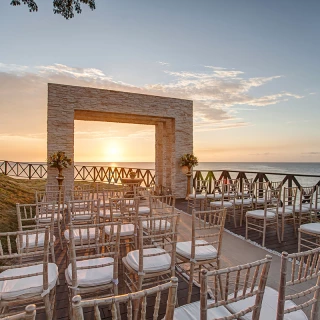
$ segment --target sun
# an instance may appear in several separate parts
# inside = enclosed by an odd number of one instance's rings
[[[106,147],[104,152],[105,156],[105,161],[110,162],[122,161],[121,160],[122,156],[122,152],[121,148],[117,145],[113,143],[114,144],[110,144],[110,142]]]

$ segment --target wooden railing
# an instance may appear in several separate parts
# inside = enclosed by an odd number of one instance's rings
[[[210,194],[213,190],[214,183],[213,185],[213,180],[221,180],[226,181],[229,179],[239,179],[241,188],[244,179],[251,179],[255,182],[281,181],[283,185],[290,187],[297,186],[300,190],[301,186],[313,186],[320,185],[320,175],[293,174],[272,172],[237,171],[229,170],[197,170],[193,172],[193,185],[195,186],[197,180],[208,180],[208,191]]]
[[[239,171],[227,170],[194,170],[193,175],[193,186],[197,180],[209,180],[209,188],[208,192],[212,192],[213,184],[213,180],[218,179],[218,180],[235,179],[240,179],[240,185],[244,179],[252,179],[259,182],[268,181],[282,181],[283,184],[289,187],[296,186],[299,188],[302,186],[311,186],[320,185],[320,175],[291,174],[287,173],[269,172]],[[130,168],[118,167],[88,166],[82,166],[74,165],[74,174],[75,180],[86,181],[114,183],[121,183],[121,178],[127,178],[132,171],[136,172],[136,177],[143,179],[142,185],[147,186],[154,185],[156,181],[155,178],[155,170],[149,169]],[[41,179],[47,177],[47,164],[41,163],[33,163],[17,162],[0,160],[0,173],[10,176],[28,179]]]
[[[74,174],[75,180],[99,182],[116,183],[121,183],[121,178],[127,178],[130,176],[130,172],[136,172],[136,177],[144,179],[140,185],[145,186],[155,185],[155,170],[150,169],[128,168],[93,166],[82,166],[74,165]],[[10,176],[27,179],[38,179],[47,178],[47,164],[18,162],[0,160],[0,173]]]

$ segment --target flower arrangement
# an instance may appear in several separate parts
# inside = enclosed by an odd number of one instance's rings
[[[55,153],[48,157],[47,162],[50,167],[56,168],[59,170],[59,174],[61,174],[63,168],[68,168],[68,166],[70,166],[72,162],[72,160],[65,155],[65,152],[59,151]]]
[[[198,165],[198,161],[197,157],[196,157],[192,154],[184,154],[180,159],[180,163],[179,163],[181,167],[186,166],[190,169],[191,168]]]

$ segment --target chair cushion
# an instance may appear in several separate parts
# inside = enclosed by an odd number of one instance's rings
[[[262,307],[259,320],[267,320],[276,319],[277,312],[278,292],[270,287],[265,287],[265,291],[262,304]],[[229,304],[227,307],[233,314],[248,307],[253,305],[255,301],[255,296],[233,303]],[[303,311],[301,310],[287,314],[285,314],[284,319],[287,320],[307,320],[307,317]],[[296,306],[294,302],[290,300],[285,300],[285,309],[287,309]],[[252,313],[249,313],[245,315],[240,319],[248,320],[252,320]],[[233,296],[231,294],[229,297]]]
[[[50,223],[51,221],[52,214],[39,214],[39,223]],[[59,222],[60,221],[62,220],[62,216],[60,213],[58,217],[58,214],[56,213],[54,213],[54,221],[56,222],[59,217]]]
[[[263,204],[265,203],[265,198],[253,198],[253,201],[254,203]]]
[[[76,241],[80,241],[80,233],[83,240],[88,240],[88,231],[87,233],[88,228],[75,228],[73,229],[74,239]],[[91,239],[95,239],[95,235],[96,229],[94,228],[89,228],[89,238]],[[69,233],[69,229],[66,229],[64,232],[64,236],[68,241],[70,240]]]
[[[66,208],[67,210],[67,204],[60,204],[60,210],[61,209],[65,210]],[[53,207],[52,203],[51,205],[50,203],[47,207],[48,209],[52,209]],[[58,204],[55,204],[54,207],[54,209],[58,209],[59,204],[58,206]]]
[[[302,213],[306,213],[310,211],[310,205],[302,205],[301,207],[301,211]],[[295,212],[298,213],[300,212],[300,205],[296,205],[295,208]],[[289,205],[287,207],[288,210],[292,209],[290,210],[293,210],[293,206]]]
[[[132,224],[122,224],[121,227],[120,232],[120,236],[124,237],[125,236],[130,236],[134,235],[134,225]],[[105,233],[108,235],[110,235],[111,226],[105,226]],[[117,231],[117,225],[114,226],[114,231],[112,232],[116,233]]]
[[[159,248],[149,248],[147,249],[143,249],[143,253],[144,255],[151,254],[163,253],[163,254],[155,256],[145,257],[143,257],[143,271],[147,273],[157,272],[162,271],[168,270],[170,268],[171,262],[171,258],[169,254],[163,249]],[[126,257],[127,262],[134,270],[138,271],[139,269],[139,250],[136,250],[129,252]]]
[[[26,278],[11,280],[7,280],[1,281],[1,279],[5,277],[9,277],[21,275],[26,275],[43,271],[43,263],[38,265],[30,266],[26,267],[16,268],[6,270],[0,273],[0,294],[1,300],[13,300],[18,299],[27,298],[40,295],[43,293],[43,275],[24,277]],[[48,263],[48,274],[49,290],[51,290],[56,284],[58,277],[58,269],[57,265],[53,263]]]
[[[303,231],[305,231],[316,234],[320,234],[320,223],[306,223],[308,224],[304,224],[300,225],[300,229]]]
[[[217,257],[217,251],[212,245],[208,244],[207,246],[196,246],[195,249],[195,260],[204,260],[213,259]],[[191,251],[192,243],[191,241],[187,241],[185,242],[177,242],[176,247],[176,252],[182,256],[183,256],[190,259],[191,257]],[[196,244],[203,244],[208,243],[207,241],[203,240],[196,240]]]
[[[287,216],[292,215],[292,208],[287,208],[287,205],[283,210],[283,207],[278,208],[278,214],[281,215],[283,214]],[[268,209],[268,211],[275,213],[277,212],[277,208],[272,208]],[[284,209],[284,213],[283,211]]]
[[[213,207],[232,207],[233,205],[233,203],[228,201],[212,201],[214,202],[210,202],[210,206]]]
[[[108,209],[105,210],[105,213],[103,209],[102,208],[99,212],[99,217],[104,217],[109,218],[110,216],[110,210]],[[119,211],[113,210],[113,217],[119,217],[121,216],[121,212]]]
[[[77,281],[79,287],[89,287],[103,285],[107,284],[111,282],[113,278],[113,265],[109,265],[111,266],[106,266],[94,268],[77,270]],[[105,257],[103,258],[97,258],[85,260],[77,261],[77,267],[95,266],[103,264],[112,263],[114,262],[114,259],[110,257]],[[66,271],[67,275],[66,279],[69,284],[71,284],[72,278],[72,264],[70,263]]]
[[[28,248],[34,248],[36,245],[36,234],[32,234],[28,235]],[[37,247],[43,247],[44,245],[45,232],[40,232],[39,234],[38,232],[38,238]],[[21,249],[25,249],[27,245],[27,237],[24,233],[24,235],[22,235],[22,244],[20,244]],[[55,242],[55,237],[53,234],[53,242]],[[18,236],[16,240],[17,242],[18,238]]]
[[[260,209],[257,210],[247,211],[246,215],[252,217],[259,219],[264,219],[264,210]],[[275,216],[276,216],[274,212],[268,210],[267,212],[266,210],[266,218],[269,219],[275,218]]]
[[[88,202],[76,202],[78,203],[71,204],[71,208],[72,206],[75,210],[80,209],[87,209],[88,207]]]
[[[174,316],[173,319],[176,320],[199,320],[200,318],[200,301],[197,301],[192,303],[181,306],[182,307],[175,308],[174,312]],[[211,308],[207,310],[207,318],[208,320],[220,318],[229,316],[232,314],[223,306],[222,306],[215,308]],[[214,300],[210,300],[208,299],[207,303],[210,304],[210,303],[214,303]]]
[[[202,200],[200,199],[205,199],[206,197],[206,195],[204,194],[189,194],[189,199],[198,199]]]
[[[160,231],[170,230],[171,225],[169,221],[158,219],[160,220],[152,220],[142,221],[142,225],[144,229],[150,229],[150,228],[154,230],[155,231]]]
[[[246,198],[242,199],[236,199],[230,200],[230,202],[235,204],[236,205],[242,205],[242,203],[245,205],[251,205],[252,203],[252,199]]]
[[[222,194],[220,193],[217,193],[213,194],[207,194],[207,198],[210,199],[221,199],[222,198]]]
[[[73,214],[72,216],[72,220],[77,220],[75,221],[84,220],[89,220],[93,219],[94,215],[88,214]]]
[[[140,208],[139,206],[138,214],[149,214],[150,212],[150,208],[146,206],[141,206]]]

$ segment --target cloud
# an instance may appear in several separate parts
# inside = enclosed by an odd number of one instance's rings
[[[255,156],[264,156],[275,155],[275,153],[265,152],[267,153],[256,153],[250,154],[248,155]]]
[[[156,62],[159,64],[165,66],[169,66],[170,64],[166,62],[158,61]]]
[[[320,155],[320,152],[305,152],[303,153],[300,154],[309,155]]]
[[[213,66],[205,66],[204,72],[176,71],[163,71],[172,78],[169,83],[164,84],[158,83],[139,87],[123,82],[114,80],[112,76],[96,68],[86,68],[72,67],[61,64],[57,64],[31,67],[0,63],[0,106],[2,114],[0,121],[0,135],[11,131],[18,135],[46,135],[47,83],[50,82],[107,89],[167,96],[178,98],[190,99],[194,101],[194,120],[195,130],[202,131],[222,130],[232,128],[237,128],[252,125],[244,119],[238,118],[235,115],[239,106],[264,107],[293,99],[300,99],[304,96],[289,92],[277,92],[269,95],[253,96],[251,91],[283,76],[279,75],[268,77],[246,77],[244,71]],[[106,131],[103,129],[92,134],[97,138],[105,137]],[[85,133],[76,133],[77,137],[85,139]],[[141,135],[151,133],[147,131],[141,130]],[[162,66],[169,63],[158,61]]]

